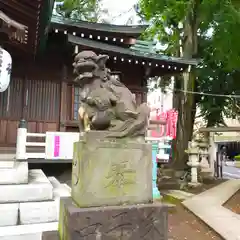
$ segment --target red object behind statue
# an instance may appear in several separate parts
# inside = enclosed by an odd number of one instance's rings
[[[150,133],[150,137],[156,138],[165,137],[165,136],[170,137],[173,139],[177,138],[176,137],[177,123],[178,116],[178,112],[174,109],[169,110],[166,112],[164,112],[160,113],[159,109],[151,109],[157,113],[151,118],[151,120],[166,121],[166,125],[159,125],[156,130],[151,130]]]

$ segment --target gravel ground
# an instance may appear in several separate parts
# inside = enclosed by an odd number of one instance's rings
[[[199,219],[193,214],[183,207],[181,203],[180,203],[176,205],[176,209],[173,213],[169,213],[169,240],[202,240],[224,240],[219,235],[212,230],[203,222]]]

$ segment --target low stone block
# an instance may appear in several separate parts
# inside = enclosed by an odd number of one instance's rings
[[[13,154],[1,153],[0,156],[0,168],[14,168],[15,164],[16,160],[15,162],[15,154]]]
[[[15,164],[15,160],[0,160],[0,169],[3,169],[1,168],[5,169],[9,169],[14,168]]]
[[[70,192],[71,192],[71,188],[68,184],[65,183],[61,185],[65,187],[64,188],[68,190]]]
[[[0,204],[0,226],[8,226],[17,225],[18,221],[18,217],[19,205],[18,203],[11,203],[9,204]]]
[[[6,236],[0,237],[0,240],[41,240],[42,238],[42,234],[40,233],[37,233],[33,234],[29,234],[10,236]]]
[[[142,239],[161,240],[168,240],[168,209],[166,206],[159,203],[150,204],[146,204],[118,206],[99,207],[87,208],[79,208],[75,206],[70,198],[68,199],[61,199],[59,226],[59,235],[61,240],[77,239],[92,240],[102,239],[107,240],[138,240]]]
[[[4,227],[0,227],[0,240],[41,240],[42,238],[42,233],[48,231],[56,231],[58,227],[58,222],[55,222],[51,223],[34,224],[24,225],[10,226]]]
[[[57,231],[53,231],[51,232],[44,232],[42,235],[42,240],[59,240],[59,236]]]
[[[126,204],[147,203],[152,201],[152,156],[151,145],[130,140],[123,139],[105,140],[97,139],[96,135],[95,137],[80,141],[74,144],[74,150],[72,174],[72,197],[79,207],[84,207],[101,206]]]
[[[57,221],[59,218],[60,201],[61,198],[65,197],[70,197],[71,195],[71,189],[67,184],[63,184],[58,181],[55,177],[50,177],[48,178],[53,186],[53,196],[55,203],[56,201],[57,211],[57,217],[58,215]]]
[[[24,184],[28,183],[28,163],[26,162],[15,162],[14,167],[12,168],[0,168],[0,185],[5,184]],[[6,160],[4,164],[4,162],[2,162],[5,166],[6,167]],[[1,165],[1,161],[0,164]]]
[[[48,177],[48,179],[51,183],[54,189],[58,188],[61,184],[54,176],[50,176],[52,177]]]
[[[68,186],[65,186],[65,184],[61,184],[55,177],[48,177],[53,187],[53,193],[54,199],[56,203],[57,209],[57,217],[58,215],[57,221],[59,218],[60,201],[60,198],[65,197],[69,197],[71,196],[71,192]]]
[[[25,224],[42,223],[58,221],[58,209],[56,209],[60,206],[54,201],[48,201],[44,202],[32,202],[20,203],[20,224]]]
[[[51,200],[53,199],[53,188],[50,182],[45,175],[42,170],[35,169],[33,170],[29,170],[29,183],[27,184],[15,185],[1,185],[0,188],[0,203],[22,202],[44,201]]]
[[[56,200],[57,198],[64,197],[69,197],[71,195],[70,191],[71,193],[71,188],[69,188],[66,184],[62,184],[54,177],[48,177],[49,180],[53,187],[53,191],[54,199]]]
[[[69,189],[58,181],[55,177],[51,177],[47,178],[49,179],[53,187],[53,201],[37,202],[30,202],[20,203],[20,223],[23,224],[43,223],[48,222],[58,221],[59,217],[60,199],[62,197],[70,197],[71,195]]]

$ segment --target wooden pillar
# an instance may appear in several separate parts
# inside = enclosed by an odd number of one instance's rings
[[[28,118],[27,117],[28,107],[28,97],[29,99],[28,92],[27,83],[28,79],[27,81],[27,76],[24,76],[23,80],[22,91],[22,105],[21,103],[22,109],[22,114],[21,118],[24,119]]]
[[[67,68],[65,64],[63,67],[62,74],[61,89],[60,106],[60,128],[59,126],[60,131],[65,131],[65,123],[67,115]]]

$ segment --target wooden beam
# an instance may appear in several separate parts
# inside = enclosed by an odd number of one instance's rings
[[[4,13],[10,17],[11,18],[19,22],[20,23],[25,25],[29,27],[32,26],[36,26],[37,20],[36,18],[37,16],[34,18],[33,19],[28,17],[27,15],[23,14],[20,12],[14,10],[14,9],[7,6],[4,6],[2,7],[0,2],[0,9],[4,8]]]
[[[3,22],[2,26],[2,30],[7,33],[10,39],[15,39],[20,42],[23,43],[25,42],[25,37],[27,34],[28,27],[25,25],[21,24],[13,19],[12,19],[4,13],[1,10],[0,12],[0,18]]]
[[[31,6],[32,8],[36,8],[37,9],[39,4],[43,3],[41,2],[43,1],[34,1],[24,0],[20,0],[21,3],[22,1],[22,4],[26,5],[24,6],[28,5],[26,6]],[[39,3],[40,2],[42,3]]]
[[[60,108],[60,131],[65,131],[65,127],[63,123],[66,121],[67,117],[67,81],[66,83],[67,75],[67,67],[65,66],[63,66],[63,78],[61,84],[61,91]]]
[[[29,53],[28,46],[27,44],[22,44],[18,42],[8,40],[8,41],[1,42],[1,44],[5,45],[3,46],[7,45],[11,47],[13,47],[17,48],[26,53]]]
[[[0,19],[1,19],[9,26],[11,26],[19,30],[23,31],[27,30],[27,26],[23,25],[7,16],[7,15],[0,10]]]
[[[240,132],[240,127],[210,127],[206,128],[201,128],[200,127],[199,132]]]
[[[26,15],[31,18],[34,19],[38,18],[37,17],[37,13],[33,11],[35,10],[34,9],[30,7],[28,7],[18,2],[20,1],[13,1],[15,2],[11,1],[7,0],[8,1],[4,0],[0,0],[0,3],[4,5],[7,6],[12,9],[14,9],[14,11],[19,12],[24,15]],[[4,8],[4,7],[3,5],[3,10]]]

